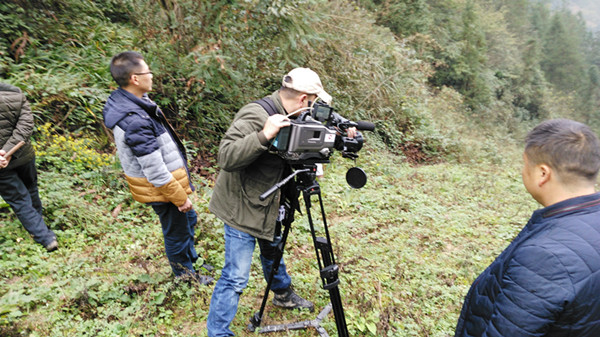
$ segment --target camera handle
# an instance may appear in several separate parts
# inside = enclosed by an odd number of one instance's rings
[[[340,294],[338,289],[339,281],[338,274],[339,268],[335,261],[328,228],[319,184],[315,181],[316,164],[304,165],[305,169],[297,170],[263,194],[264,198],[283,186],[293,178],[297,177],[295,191],[282,223],[284,229],[268,279],[260,310],[250,320],[248,331],[254,331],[260,327],[266,304],[274,276],[278,270],[291,225],[294,220],[294,212],[299,209],[299,197],[302,192],[311,233],[324,289],[329,291],[330,302],[319,314],[315,320],[304,321],[293,323],[267,326],[260,328],[260,333],[267,333],[281,331],[303,329],[314,327],[321,336],[329,337],[325,329],[321,327],[320,323],[333,308],[338,337],[349,337]],[[312,204],[311,195],[318,195],[324,230],[327,237],[317,237],[310,210]]]
[[[259,201],[263,201],[269,196],[279,189],[284,186],[293,178],[297,175],[301,173],[306,173],[311,171],[311,169],[301,169],[303,170],[299,170],[295,171],[287,177],[285,178],[281,181],[273,186],[268,190],[259,196]]]

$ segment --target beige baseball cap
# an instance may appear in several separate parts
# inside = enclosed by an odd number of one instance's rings
[[[333,97],[323,90],[323,86],[317,73],[308,68],[295,68],[283,77],[282,86],[293,89],[297,91],[309,94],[315,94],[326,103],[330,104]]]

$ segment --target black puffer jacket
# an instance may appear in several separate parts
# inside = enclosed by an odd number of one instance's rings
[[[35,157],[34,150],[29,140],[34,128],[34,121],[32,113],[28,103],[24,95],[19,88],[4,83],[0,83],[0,148],[7,152],[21,141],[26,141],[25,145],[12,155],[10,163],[5,169],[11,169],[22,165],[32,160]]]
[[[566,200],[534,212],[529,222],[517,237],[507,248],[474,282],[466,297],[456,330],[456,336],[464,337],[477,336],[548,336],[593,337],[600,336],[600,193]]]

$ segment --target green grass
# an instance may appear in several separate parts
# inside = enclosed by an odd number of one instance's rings
[[[339,287],[351,336],[452,336],[464,295],[473,280],[513,238],[537,206],[521,184],[519,151],[504,151],[504,157],[468,162],[413,166],[373,145],[366,144],[357,163],[368,173],[368,184],[361,190],[350,189],[345,182],[345,172],[353,163],[336,155],[320,182],[336,257],[341,269]],[[59,237],[60,249],[50,254],[34,242],[7,207],[0,209],[0,336],[205,336],[206,319],[212,288],[173,281],[164,251],[159,221],[150,208],[131,201],[116,164],[101,171],[76,175],[40,170],[40,187],[47,222]],[[298,215],[286,248],[286,261],[298,292],[314,302],[318,312],[329,302],[328,292],[322,289],[307,219],[304,215]],[[216,266],[213,276],[218,277],[223,263],[223,225],[206,209],[212,191],[211,182],[196,176],[198,191],[195,203],[199,216],[196,247],[202,260]],[[256,255],[248,287],[243,295],[232,329],[239,336],[254,335],[246,330],[247,321],[259,307],[265,285]],[[265,324],[314,319],[317,313],[285,311],[268,306],[264,320]],[[332,313],[321,323],[333,337],[337,334],[334,318]],[[311,329],[270,335],[279,336],[318,336],[317,332]],[[322,235],[317,202],[312,204],[318,235]]]

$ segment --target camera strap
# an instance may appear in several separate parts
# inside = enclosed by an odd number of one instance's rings
[[[277,114],[278,114],[278,112],[274,102],[273,101],[270,97],[266,97],[261,99],[253,101],[253,103],[259,104],[268,114],[270,116]]]
[[[295,183],[292,181],[287,184],[281,189],[283,197],[280,200],[280,206],[284,206],[287,211],[282,214],[280,209],[279,217],[285,218],[286,214],[290,214],[290,209],[294,209],[301,213],[300,206],[297,200],[298,197]],[[278,111],[273,100],[269,97],[265,97],[263,98],[252,102],[260,105],[270,116],[278,114]],[[291,167],[288,164],[284,170],[284,175],[291,173]],[[286,199],[290,201],[289,206],[286,202]],[[277,223],[281,224],[282,222],[278,219]],[[291,214],[293,222],[293,211]]]

